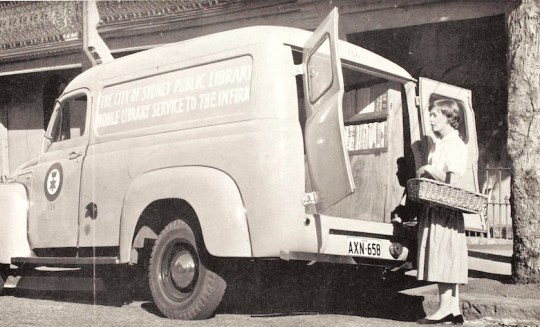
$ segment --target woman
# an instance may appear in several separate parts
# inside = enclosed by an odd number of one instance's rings
[[[466,284],[468,268],[467,263],[467,249],[463,217],[461,213],[440,207],[426,206],[420,219],[419,225],[418,268],[418,280],[424,280],[438,283],[439,298],[440,302],[438,310],[430,316],[416,321],[420,324],[433,324],[444,323],[463,324],[463,317],[460,310],[459,295],[459,284]],[[426,177],[450,184],[455,184],[465,171],[467,160],[467,147],[461,139],[457,130],[459,123],[459,108],[455,100],[444,99],[436,101],[430,108],[430,123],[436,138],[428,156],[429,164],[421,167],[417,172],[417,177]]]

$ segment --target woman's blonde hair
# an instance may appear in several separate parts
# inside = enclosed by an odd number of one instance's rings
[[[447,117],[449,123],[454,129],[458,129],[460,121],[460,110],[458,105],[456,101],[451,99],[441,99],[433,102],[433,103],[430,107],[429,111],[432,111],[434,109],[439,109],[441,113]]]

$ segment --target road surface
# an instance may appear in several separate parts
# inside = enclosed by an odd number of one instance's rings
[[[383,281],[380,269],[349,266],[334,266],[319,264],[308,266],[304,263],[289,263],[279,261],[261,263],[243,262],[229,270],[227,292],[214,318],[196,322],[175,321],[162,317],[148,295],[144,273],[137,278],[129,277],[122,283],[117,271],[96,272],[96,278],[87,277],[94,271],[62,272],[40,272],[31,277],[24,277],[18,280],[10,277],[11,284],[18,283],[16,288],[6,288],[0,299],[0,326],[221,326],[413,326],[416,319],[423,317],[422,298],[397,293],[402,289],[418,283],[409,276],[393,275]]]

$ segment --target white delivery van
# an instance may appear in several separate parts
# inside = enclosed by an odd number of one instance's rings
[[[402,237],[390,220],[403,197],[403,177],[413,173],[423,160],[430,129],[427,108],[432,97],[450,97],[461,103],[464,125],[460,133],[471,151],[465,183],[467,188],[476,189],[477,143],[470,91],[429,80],[420,80],[420,92],[417,96],[417,81],[399,66],[367,50],[337,39],[337,11],[333,11],[315,32],[275,26],[259,26],[227,31],[148,50],[93,67],[74,79],[59,98],[44,139],[41,155],[14,171],[8,183],[0,185],[0,200],[3,209],[0,215],[0,264],[3,278],[22,271],[12,268],[26,266],[149,265],[148,280],[155,303],[167,318],[198,319],[210,316],[222,299],[227,284],[211,261],[226,265],[228,258],[299,260],[398,267],[412,259],[415,240]],[[139,255],[145,248],[152,252],[148,263]]]

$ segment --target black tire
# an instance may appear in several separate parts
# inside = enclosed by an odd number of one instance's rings
[[[205,319],[211,316],[221,301],[226,287],[225,281],[219,276],[205,267],[201,259],[194,232],[188,224],[181,220],[175,220],[166,226],[159,235],[152,251],[149,269],[149,283],[152,296],[156,305],[165,316],[172,319],[192,320]]]

